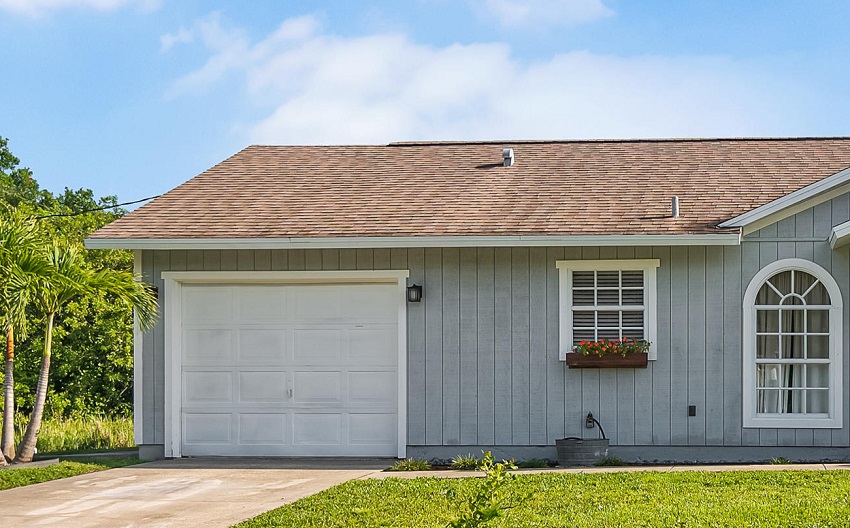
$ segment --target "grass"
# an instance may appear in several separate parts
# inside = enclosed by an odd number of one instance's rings
[[[532,492],[531,498],[488,526],[499,527],[553,527],[568,526],[576,528],[639,527],[720,527],[731,526],[753,528],[772,527],[845,527],[850,525],[850,471],[778,471],[774,472],[714,472],[575,474],[551,473],[519,476],[508,486],[510,503]],[[243,528],[281,527],[415,526],[420,527],[443,527],[456,517],[457,508],[448,497],[467,495],[480,484],[480,479],[454,479],[420,478],[410,480],[392,479],[351,481],[237,525]]]
[[[516,464],[518,468],[526,469],[541,468],[545,468],[552,467],[554,464],[550,460],[544,459],[530,459],[519,462]]]
[[[616,467],[623,466],[627,465],[623,460],[617,457],[613,456],[605,456],[596,461],[595,466],[602,467]]]
[[[0,470],[0,490],[4,490],[88,473],[140,463],[137,457],[99,457],[95,460],[80,462],[63,460],[56,464],[42,467],[13,467]]]
[[[49,453],[61,453],[84,452],[95,450],[109,450],[133,447],[133,418],[116,418],[88,417],[86,418],[51,418],[43,420],[37,443],[38,454]],[[22,436],[28,417],[20,415],[16,417],[16,430],[18,441]]]

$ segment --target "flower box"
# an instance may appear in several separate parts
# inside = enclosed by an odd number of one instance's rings
[[[607,354],[599,356],[593,355],[585,355],[573,352],[566,354],[566,363],[569,368],[646,368],[648,364],[648,354],[645,352],[635,352],[624,355],[616,354]]]

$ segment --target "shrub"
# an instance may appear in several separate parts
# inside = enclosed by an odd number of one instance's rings
[[[458,507],[460,514],[455,521],[449,523],[449,528],[474,528],[503,516],[506,510],[516,507],[530,498],[531,494],[527,495],[514,504],[509,504],[504,489],[516,476],[507,472],[518,467],[511,461],[504,461],[496,464],[490,451],[486,451],[479,465],[486,475],[475,493],[460,501]],[[458,500],[457,493],[449,493],[450,498]]]
[[[427,461],[416,459],[404,459],[395,462],[389,469],[389,471],[426,471],[431,469],[431,465]]]
[[[530,469],[533,468],[547,468],[552,466],[549,460],[545,459],[530,459],[517,463],[518,468]]]
[[[768,463],[772,465],[780,465],[791,464],[794,463],[790,460],[786,458],[782,457],[773,457]]]
[[[454,458],[452,460],[450,467],[457,470],[476,470],[479,466],[479,461],[476,457],[471,454],[466,455],[458,455]]]

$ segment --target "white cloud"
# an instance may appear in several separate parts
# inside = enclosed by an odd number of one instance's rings
[[[172,34],[168,34],[160,36],[161,51],[166,52],[170,50],[174,45],[185,43],[190,43],[194,41],[194,33],[185,28],[183,28]]]
[[[160,5],[160,0],[0,0],[0,10],[6,10],[32,16],[39,16],[51,11],[69,8],[86,8],[104,11],[114,10],[126,6],[135,6],[145,11],[151,11],[157,9]]]
[[[225,29],[216,14],[199,23],[195,30],[212,54],[206,64],[175,82],[169,94],[186,96],[212,88],[225,77],[238,79],[245,98],[263,118],[239,125],[253,142],[279,144],[379,143],[406,140],[736,136],[787,134],[792,125],[785,109],[794,106],[792,91],[798,88],[786,79],[758,73],[757,68],[722,57],[620,57],[580,51],[560,54],[530,64],[512,59],[510,47],[502,44],[454,45],[442,48],[419,45],[396,33],[350,38],[324,34],[312,17],[287,20],[275,33],[254,43],[241,30]]]
[[[511,28],[526,27],[570,26],[590,22],[613,15],[614,11],[605,5],[603,0],[483,0],[483,6],[489,14],[496,17],[503,26]]]

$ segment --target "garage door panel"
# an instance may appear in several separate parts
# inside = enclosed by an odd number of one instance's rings
[[[293,397],[295,405],[304,404],[342,404],[342,373],[338,371],[294,371],[294,378]]]
[[[377,413],[350,413],[348,416],[349,443],[353,444],[368,445],[390,445],[394,446],[397,442],[397,415],[394,413],[381,414]]]
[[[342,415],[337,413],[295,413],[293,416],[293,443],[299,445],[340,445],[342,442],[342,433],[341,429],[342,421]]]
[[[237,288],[238,303],[239,309],[238,318],[239,322],[253,324],[264,322],[275,322],[285,319],[287,311],[287,289],[283,286],[275,286],[263,285],[261,286],[241,286]]]
[[[283,365],[286,361],[286,344],[287,332],[282,329],[241,329],[238,333],[239,348],[238,355],[240,363],[254,363],[268,365]]]
[[[342,331],[337,328],[297,328],[293,330],[294,336],[294,360],[299,363],[333,363],[341,361],[343,355],[342,348]]]
[[[349,344],[349,359],[351,363],[362,365],[395,365],[397,361],[397,347],[398,337],[397,328],[393,325],[384,325],[380,327],[362,325],[351,329],[348,333],[347,340]]]
[[[280,403],[287,401],[286,386],[286,371],[241,371],[239,374],[239,402],[258,403]]]
[[[340,309],[340,287],[336,286],[293,286],[291,292],[293,307],[293,315],[294,319],[320,320],[339,319],[341,314]]]
[[[203,365],[229,362],[232,358],[232,333],[231,329],[211,328],[197,329],[184,330],[183,343],[184,354],[183,359],[185,365]]]
[[[232,319],[232,288],[225,286],[196,286],[185,290],[183,318],[185,324],[217,323],[228,322]]]
[[[208,403],[214,402],[219,403],[227,403],[231,402],[233,398],[232,373],[229,371],[190,371],[184,372],[183,385],[183,400],[185,404]]]
[[[348,314],[357,314],[357,318],[363,320],[384,320],[392,322],[397,318],[397,309],[393,297],[396,293],[395,287],[386,286],[380,287],[370,286],[354,286],[347,288],[343,288],[340,296],[341,312]]]
[[[232,443],[232,414],[216,413],[185,413],[183,421],[183,440],[185,444],[206,445],[216,444],[227,445]]]
[[[239,415],[239,443],[245,445],[278,445],[282,446],[287,444],[287,423],[290,417],[286,414],[277,414],[243,413]]]
[[[366,404],[384,406],[393,406],[397,400],[397,376],[395,371],[385,371],[381,372],[371,371],[348,372],[348,399],[350,404]]]

